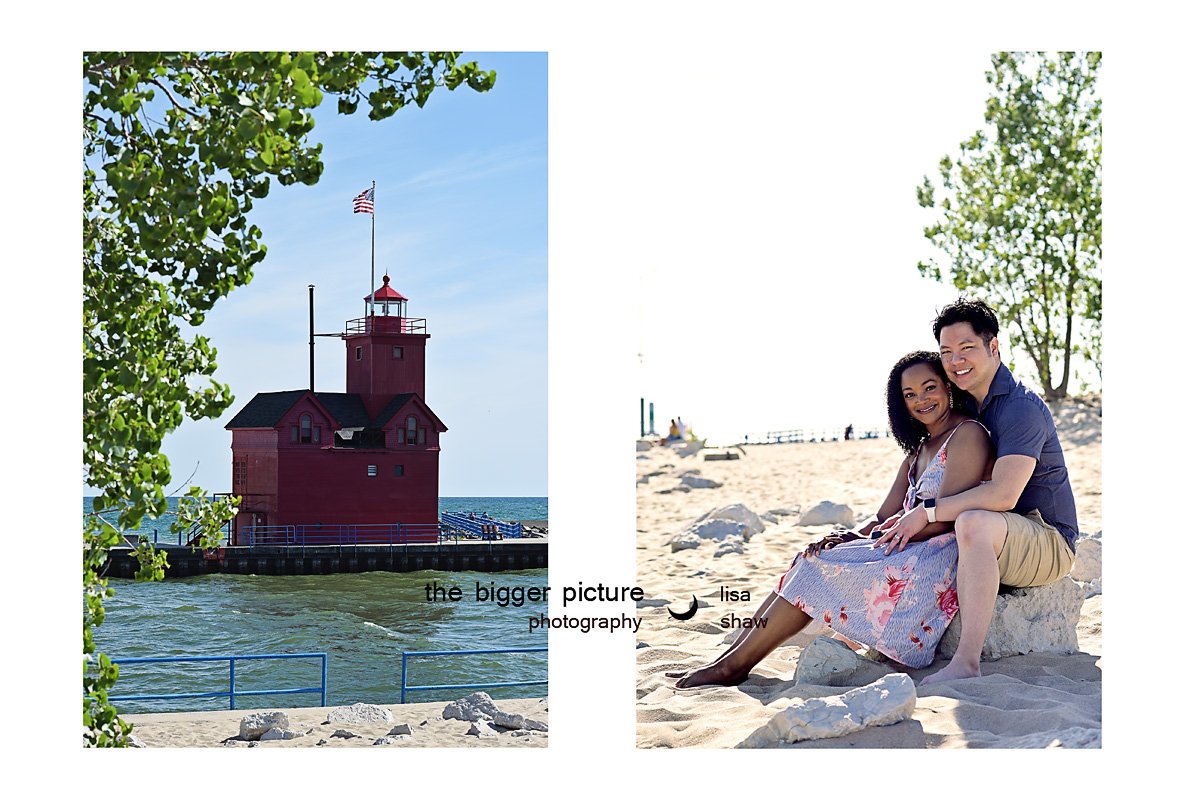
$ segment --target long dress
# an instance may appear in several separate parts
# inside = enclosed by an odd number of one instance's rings
[[[872,540],[857,540],[842,544],[807,558],[801,550],[779,582],[777,593],[816,620],[820,620],[848,638],[870,646],[894,660],[914,668],[926,667],[933,661],[937,643],[958,610],[956,586],[957,545],[954,533],[945,533],[885,555],[886,547],[872,548]],[[915,458],[908,472],[909,487],[904,500],[905,511],[938,494],[946,469],[947,447],[956,427],[919,477],[914,476]]]

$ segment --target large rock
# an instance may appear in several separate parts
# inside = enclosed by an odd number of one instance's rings
[[[724,520],[738,523],[744,526],[741,532],[742,537],[747,540],[756,534],[761,533],[765,530],[765,525],[759,516],[743,504],[738,503],[724,506],[710,510],[696,519],[692,524],[692,528],[711,520]]]
[[[797,525],[804,526],[813,526],[831,524],[837,524],[852,527],[855,523],[855,515],[849,506],[825,500],[804,512]]]
[[[443,719],[457,719],[470,722],[481,721],[491,721],[500,711],[490,696],[484,692],[476,692],[449,704],[443,709],[442,715]]]
[[[706,478],[700,475],[689,474],[681,476],[680,480],[682,484],[691,488],[701,489],[708,488],[719,488],[723,484],[712,479]]]
[[[289,720],[285,712],[278,711],[265,711],[251,714],[243,717],[240,723],[239,739],[246,741],[257,741],[264,733],[273,728],[277,728],[285,730],[289,728]]]
[[[864,657],[837,640],[821,635],[805,647],[797,663],[793,678],[796,685],[865,686],[890,673],[890,669],[875,661]]]
[[[1090,538],[1080,538],[1076,543],[1076,560],[1069,576],[1075,580],[1086,584],[1101,577],[1101,559],[1102,547],[1100,539]]]
[[[327,723],[344,723],[365,725],[379,723],[393,723],[393,713],[385,707],[371,704],[356,703],[350,706],[342,706],[332,709],[328,714]]]
[[[744,524],[730,520],[722,519],[713,519],[694,524],[689,528],[671,537],[667,542],[673,550],[686,549],[696,546],[692,541],[697,542],[704,539],[719,540],[731,537],[738,537],[743,538],[747,529]]]
[[[651,441],[643,439],[638,439],[636,442],[636,451],[639,452],[647,451],[653,448],[653,444]]]
[[[999,595],[982,651],[981,659],[988,660],[1031,653],[1073,654],[1078,652],[1077,629],[1085,593],[1083,588],[1068,576],[1046,586],[1015,589]],[[939,654],[951,658],[960,643],[961,631],[960,613],[948,627],[939,644]]]
[[[742,748],[776,747],[786,743],[843,736],[868,727],[890,725],[908,718],[914,709],[917,701],[916,687],[909,676],[899,673],[892,673],[866,686],[853,689],[841,695],[809,699],[789,706],[776,714],[766,725],[758,729],[736,747]]]

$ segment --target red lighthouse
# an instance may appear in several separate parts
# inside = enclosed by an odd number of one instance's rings
[[[400,525],[406,541],[437,540],[439,436],[448,430],[426,403],[425,371],[426,319],[407,316],[407,299],[392,287],[386,274],[381,287],[365,299],[365,316],[347,321],[342,337],[346,345],[346,392],[316,392],[309,389],[259,393],[224,426],[233,433],[233,493],[244,498],[234,524],[234,541],[241,543],[253,532],[255,541],[332,541],[366,543],[394,541]]]

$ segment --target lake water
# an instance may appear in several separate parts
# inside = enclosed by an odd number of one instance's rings
[[[500,606],[493,602],[476,602],[476,582],[487,588],[506,588],[510,594],[547,584],[546,569],[500,573],[380,572],[306,576],[207,575],[148,583],[110,579],[116,594],[106,604],[106,621],[95,632],[98,649],[113,658],[324,652],[328,657],[328,705],[359,702],[396,703],[400,701],[401,652],[546,647],[546,631],[528,632],[528,618],[547,611],[546,601]],[[534,653],[410,659],[408,685],[463,684],[545,679],[547,653]],[[125,665],[114,695],[220,691],[228,688],[228,662]],[[237,691],[310,687],[320,685],[320,661],[314,659],[237,662]],[[547,498],[442,498],[442,509],[484,511],[499,519],[548,519]],[[123,713],[228,708],[226,698],[115,702]],[[319,705],[319,694],[237,698],[237,708],[281,708]],[[434,582],[463,589],[461,602],[428,602],[425,587]],[[545,696],[546,686],[485,689],[495,697]],[[456,699],[473,689],[409,693],[409,702]],[[85,498],[84,512],[91,509],[90,498]]]

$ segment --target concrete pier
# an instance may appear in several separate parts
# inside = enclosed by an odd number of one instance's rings
[[[186,547],[157,545],[157,549],[168,554],[167,578],[219,573],[269,575],[306,575],[379,571],[406,572],[423,570],[496,572],[548,568],[548,542],[544,539],[521,539],[492,542],[449,542],[440,544],[289,546],[226,547],[208,551]],[[132,557],[132,549],[118,547],[110,550],[107,571],[108,577],[133,578],[136,571],[136,559]]]

